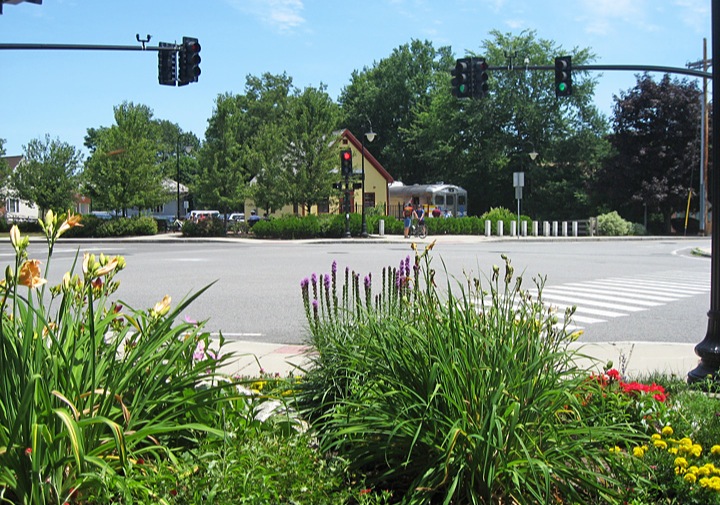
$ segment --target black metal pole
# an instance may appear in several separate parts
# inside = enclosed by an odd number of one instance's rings
[[[361,138],[362,157],[361,160],[361,199],[362,197],[361,206],[361,237],[366,238],[369,236],[368,234],[366,218],[365,209],[365,167],[364,169],[365,149],[364,144],[365,134],[363,134]]]
[[[700,358],[700,363],[696,368],[688,373],[688,381],[692,383],[702,381],[709,377],[714,381],[720,379],[720,236],[720,217],[714,210],[714,206],[720,202],[720,178],[715,173],[720,162],[720,128],[714,126],[711,133],[712,161],[711,195],[713,204],[713,215],[711,229],[711,286],[710,309],[708,313],[708,324],[706,336],[695,348],[695,352]],[[712,56],[720,55],[720,0],[712,0],[711,5],[712,15]],[[717,65],[712,66],[712,89],[713,97],[720,97],[720,72]],[[720,99],[712,99],[712,118],[720,118]]]
[[[180,138],[179,133],[177,137],[176,154],[176,181],[177,199],[176,220],[179,221],[180,219],[180,181],[179,183],[180,175]]]
[[[351,174],[345,173],[345,185],[344,206],[346,222],[345,238],[351,238],[350,225],[350,184],[349,175]]]

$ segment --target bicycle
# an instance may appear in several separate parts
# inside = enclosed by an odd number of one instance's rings
[[[417,223],[417,224],[413,222],[411,225],[410,232],[409,231],[410,236],[413,236],[420,239],[424,239],[427,235],[427,227],[425,223]]]

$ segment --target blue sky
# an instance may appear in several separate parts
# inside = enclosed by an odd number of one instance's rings
[[[223,93],[244,93],[246,75],[287,72],[296,87],[325,85],[335,100],[350,81],[351,73],[389,56],[393,49],[414,39],[430,40],[436,48],[449,45],[458,58],[468,51],[479,52],[491,29],[517,34],[526,29],[536,30],[538,37],[552,40],[568,52],[575,47],[590,47],[597,55],[597,64],[641,64],[680,67],[702,58],[703,38],[707,38],[710,52],[710,0],[343,0],[44,0],[43,5],[28,4],[5,5],[0,20],[0,43],[29,43],[137,45],[136,34],[153,36],[149,44],[180,41],[184,35],[198,38],[202,47],[200,82],[177,88],[157,84],[157,52],[39,51],[0,50],[0,138],[5,138],[7,155],[21,154],[25,144],[46,134],[81,148],[87,128],[113,125],[113,107],[127,100],[149,106],[157,118],[169,120],[202,139],[217,96]],[[599,110],[610,115],[614,95],[633,87],[636,81],[633,72],[602,72],[595,99]]]

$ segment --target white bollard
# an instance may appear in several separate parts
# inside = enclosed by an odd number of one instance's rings
[[[499,237],[503,237],[504,233],[504,222],[499,220],[497,223],[497,234]]]
[[[511,229],[510,234],[513,238],[514,237],[517,235],[517,222],[515,221],[511,221]]]
[[[558,223],[557,221],[553,221],[552,226],[552,232],[553,236],[558,236]]]
[[[524,237],[526,237],[528,232],[527,221],[521,221],[521,235]]]
[[[565,221],[563,221],[562,224],[562,235],[565,237],[569,236],[568,235],[568,223]]]
[[[578,227],[578,223],[577,221],[573,221],[572,226],[572,232],[574,237],[577,237],[579,232]]]
[[[382,219],[381,218],[378,222],[379,234],[380,236],[384,236],[385,228],[385,221]]]
[[[532,235],[536,237],[539,235],[539,225],[538,221],[533,221],[532,224]]]
[[[550,236],[550,224],[548,221],[544,221],[543,224],[543,235],[547,237]]]
[[[490,237],[492,234],[492,224],[490,220],[486,220],[485,223],[485,235],[486,237]]]

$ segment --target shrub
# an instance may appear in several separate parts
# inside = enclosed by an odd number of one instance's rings
[[[196,222],[191,220],[184,221],[181,232],[182,232],[183,236],[196,237],[222,237],[227,235],[227,232],[224,220],[222,218],[214,217],[201,219]]]
[[[599,235],[612,236],[623,236],[632,234],[633,230],[633,224],[623,219],[616,211],[611,211],[613,212],[597,216],[597,226]]]
[[[497,233],[497,225],[498,221],[503,221],[504,234],[509,234],[511,229],[511,222],[517,222],[517,215],[505,208],[492,208],[481,216],[480,216],[479,220],[482,224],[482,233],[484,233],[484,226],[485,221],[490,220],[491,222],[491,233],[495,236]],[[531,223],[531,219],[527,216],[521,216],[521,221]]]
[[[302,280],[301,289],[310,331],[310,342],[317,352],[304,380],[298,401],[317,429],[322,449],[345,455],[352,470],[366,472],[374,485],[400,493],[403,503],[552,503],[558,495],[569,503],[584,503],[621,496],[620,476],[627,472],[606,449],[617,440],[633,440],[633,432],[625,425],[591,413],[592,420],[583,416],[581,399],[573,393],[586,382],[587,371],[577,369],[568,344],[578,336],[566,330],[572,311],[566,313],[564,327],[542,302],[542,280],[536,281],[537,296],[523,290],[507,258],[504,275],[496,266],[488,283],[469,278],[456,297],[450,282],[443,297],[436,287],[437,279],[428,254],[432,244],[423,253],[404,259],[398,267],[383,269],[379,291],[373,291],[373,278],[346,270],[339,276],[335,262],[329,274]]]

